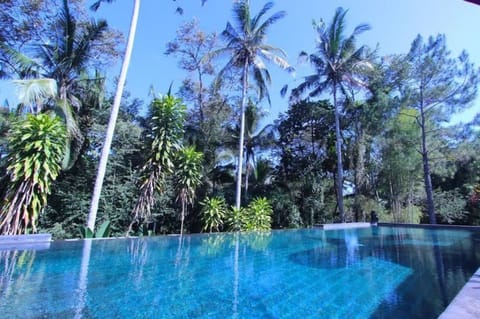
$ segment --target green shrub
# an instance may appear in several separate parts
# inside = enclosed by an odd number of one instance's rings
[[[260,197],[253,200],[249,205],[246,211],[246,216],[244,226],[244,230],[249,231],[266,231],[271,229],[272,217],[273,211],[272,207],[270,203],[267,198]]]
[[[218,232],[223,227],[224,221],[226,217],[227,207],[224,199],[219,197],[215,197],[211,198],[207,197],[205,200],[200,203],[201,207],[201,218],[203,225],[202,230],[211,232],[215,230]]]

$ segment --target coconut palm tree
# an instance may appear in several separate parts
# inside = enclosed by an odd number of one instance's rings
[[[245,184],[244,188],[246,197],[248,196],[249,180],[251,173],[255,170],[257,154],[257,150],[264,150],[271,146],[273,146],[275,141],[275,126],[271,124],[261,127],[260,122],[264,115],[254,103],[250,100],[245,111],[244,153],[245,163]],[[234,128],[229,129],[230,133],[230,139],[226,141],[226,145],[231,147],[233,149],[238,141],[240,136],[240,129],[238,125]]]
[[[177,198],[181,205],[181,226],[180,235],[184,234],[183,233],[185,216],[187,211],[187,206],[192,205],[195,197],[195,191],[201,182],[201,175],[203,155],[199,152],[195,151],[194,147],[188,146],[190,147],[184,147],[179,153],[177,157],[177,163],[175,171],[176,178]]]
[[[224,55],[228,57],[228,61],[225,66],[219,73],[217,79],[222,79],[225,73],[234,70],[241,70],[242,96],[241,101],[239,151],[237,170],[236,191],[236,198],[235,207],[239,210],[241,202],[242,169],[244,145],[245,117],[249,85],[249,75],[251,75],[257,89],[260,100],[266,97],[270,103],[268,87],[271,81],[270,74],[264,62],[264,60],[273,62],[284,69],[291,71],[293,70],[285,59],[286,54],[280,49],[265,43],[267,31],[273,24],[286,15],[284,11],[277,12],[263,21],[262,20],[265,15],[273,6],[272,2],[266,3],[257,15],[252,17],[250,13],[250,9],[249,0],[235,2],[233,7],[234,17],[236,24],[236,28],[228,21],[225,30],[221,33],[227,43],[226,47],[218,50],[208,56],[213,57]]]
[[[339,212],[341,221],[345,222],[343,199],[343,176],[342,151],[342,139],[340,129],[341,106],[338,100],[338,93],[345,95],[347,91],[347,86],[354,86],[363,84],[359,78],[360,71],[368,65],[365,46],[356,47],[356,39],[358,35],[365,31],[370,29],[369,25],[363,24],[356,26],[352,34],[347,37],[344,33],[346,24],[345,17],[347,11],[340,7],[336,11],[332,20],[328,25],[322,22],[314,26],[316,30],[318,38],[316,53],[308,54],[302,51],[301,56],[307,58],[315,70],[314,74],[305,77],[303,82],[299,86],[292,90],[291,98],[294,100],[300,97],[308,91],[310,97],[316,97],[324,93],[326,89],[330,89],[333,97],[335,120],[337,166],[336,187],[337,185],[337,199]]]
[[[127,74],[130,63],[134,42],[140,7],[141,0],[134,0],[132,15],[128,38],[119,79],[117,85],[117,87],[108,124],[104,143],[102,149],[98,170],[96,178],[87,223],[87,228],[94,232],[96,218],[101,192],[106,171],[106,167],[113,137],[124,88]],[[106,2],[110,3],[114,0],[99,0],[92,5],[92,9],[97,10],[102,2]]]
[[[82,105],[80,96],[82,83],[85,79],[89,63],[92,59],[95,48],[94,44],[101,40],[108,28],[106,20],[91,21],[87,23],[81,23],[71,14],[68,1],[64,0],[63,5],[59,11],[55,24],[58,28],[58,34],[50,41],[35,46],[32,51],[32,56],[28,56],[11,48],[3,47],[9,52],[19,77],[25,80],[29,87],[34,89],[38,83],[30,80],[43,81],[50,79],[56,80],[57,96],[49,101],[44,101],[43,109],[55,109],[60,111],[65,121],[70,142],[67,143],[67,147],[73,146],[72,155],[69,151],[64,161],[65,166],[72,166],[84,139],[79,129],[75,113],[79,111]],[[22,86],[22,80],[18,80],[17,85]]]
[[[141,0],[133,0],[133,8],[132,12],[128,38],[120,74],[109,120],[104,144],[103,145],[93,193],[87,222],[87,226],[92,232],[94,231],[99,202],[106,170],[109,155],[114,133],[122,96],[131,59],[136,32],[141,2]],[[91,9],[95,11],[99,9],[102,3],[111,3],[116,0],[97,0],[92,4]],[[177,12],[182,12],[183,10],[178,6]],[[202,6],[207,0],[202,0]]]
[[[275,132],[276,130],[274,125],[270,124],[260,128],[260,121],[263,115],[258,110],[257,106],[251,104],[246,108],[245,147],[245,163],[246,167],[245,186],[245,197],[248,193],[249,179],[251,173],[255,172],[255,168],[257,164],[257,150],[264,150],[274,145],[275,141]]]

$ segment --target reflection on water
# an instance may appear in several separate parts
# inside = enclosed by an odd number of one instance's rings
[[[360,230],[337,231],[307,230],[277,231],[262,233],[231,233],[156,237],[150,238],[69,242],[54,242],[49,250],[33,252],[0,252],[0,313],[7,318],[133,318],[283,318],[435,318],[463,284],[480,265],[480,235],[476,233],[380,227]]]
[[[83,244],[80,271],[78,283],[78,287],[76,293],[76,301],[75,314],[74,319],[81,319],[83,316],[87,301],[88,294],[87,290],[88,278],[88,274],[91,252],[92,240],[90,239],[82,240]]]
[[[0,269],[1,273],[0,280],[0,296],[3,298],[7,298],[11,293],[15,291],[15,283],[17,278],[20,280],[28,280],[31,273],[32,266],[35,259],[36,250],[30,251],[25,250],[21,251],[17,250],[11,251],[0,250],[0,257],[1,265]]]
[[[358,236],[356,232],[350,230],[346,230],[345,233],[345,245],[347,249],[346,264],[347,265],[349,265],[355,263],[357,259],[358,249],[360,245],[358,240]]]

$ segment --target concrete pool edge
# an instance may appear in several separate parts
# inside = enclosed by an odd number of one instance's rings
[[[48,249],[52,240],[52,235],[48,233],[43,233],[39,234],[13,235],[4,235],[0,236],[0,250],[37,250]]]
[[[480,318],[480,267],[463,287],[444,311],[438,318],[441,319],[456,319],[460,318],[465,319],[469,319]]]
[[[480,226],[461,225],[457,225],[435,224],[424,224],[394,223],[380,222],[379,221],[378,226],[399,227],[419,228],[434,229],[445,229],[466,230],[471,230],[480,231]]]
[[[353,222],[351,223],[341,223],[321,224],[316,224],[315,223],[314,228],[319,228],[325,230],[336,230],[345,229],[364,228],[368,228],[372,226],[371,223],[363,222]]]

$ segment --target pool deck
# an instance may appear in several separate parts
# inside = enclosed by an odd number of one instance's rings
[[[446,309],[438,318],[441,319],[469,319],[480,318],[480,267],[476,272],[470,279],[456,296]]]

